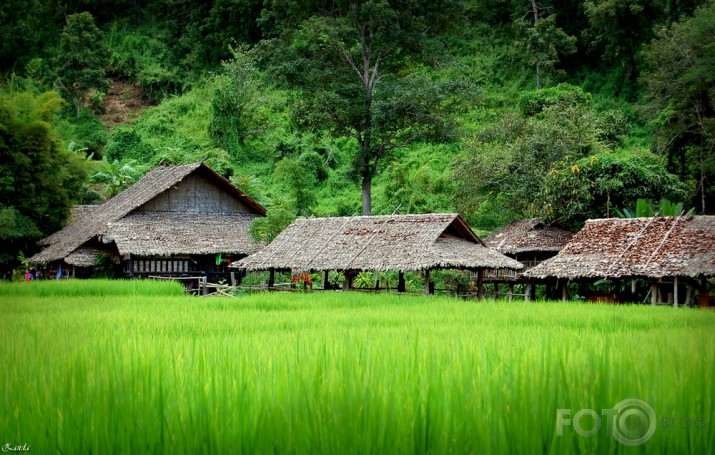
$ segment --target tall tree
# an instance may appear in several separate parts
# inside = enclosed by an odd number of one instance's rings
[[[543,74],[554,70],[559,61],[560,55],[568,55],[576,52],[576,38],[568,35],[561,28],[556,26],[556,16],[552,14],[547,15],[544,7],[540,6],[536,0],[530,0],[530,11],[524,15],[521,19],[516,21],[515,25],[522,38],[520,44],[528,52],[530,63],[535,67],[535,84],[537,90],[542,88],[543,82]]]
[[[6,258],[15,257],[18,249],[31,245],[28,241],[43,235],[49,234],[60,228],[67,218],[70,206],[78,199],[87,172],[84,155],[71,152],[62,147],[53,130],[52,123],[63,100],[55,93],[50,92],[38,96],[24,92],[0,95],[0,184],[0,211],[6,218],[0,227],[0,236],[3,240],[0,253],[4,253]]]
[[[715,175],[715,51],[715,3],[711,2],[706,6],[698,10],[693,17],[658,30],[657,37],[643,50],[647,68],[642,77],[646,85],[646,113],[653,122],[657,150],[668,156],[672,167],[685,179],[693,180],[699,200],[697,206],[704,213],[715,211],[715,206],[707,197],[713,193],[713,179]]]
[[[109,63],[110,51],[102,38],[102,34],[95,24],[93,16],[87,12],[67,16],[67,23],[62,32],[60,44],[60,54],[55,61],[56,70],[59,76],[59,84],[62,88],[73,101],[79,115],[81,107],[87,103],[88,97],[92,93],[101,97],[109,87],[110,82],[106,77],[106,69]]]
[[[372,210],[372,180],[379,170],[381,162],[394,150],[417,140],[436,139],[446,136],[451,129],[447,112],[459,101],[452,90],[458,83],[433,80],[426,71],[406,71],[416,60],[420,60],[428,49],[430,28],[439,28],[448,15],[459,14],[459,2],[447,0],[436,2],[381,0],[359,1],[352,0],[317,5],[313,11],[301,13],[305,18],[296,29],[281,19],[276,9],[283,2],[273,1],[273,9],[264,15],[281,37],[268,49],[271,60],[277,63],[276,71],[291,85],[301,90],[295,108],[299,124],[308,129],[328,128],[337,135],[353,138],[358,143],[358,151],[354,158],[353,171],[362,188],[363,215],[370,215]]]

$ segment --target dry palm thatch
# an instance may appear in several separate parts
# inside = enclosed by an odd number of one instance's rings
[[[625,219],[604,219],[588,220],[584,226],[558,255],[525,272],[525,276],[538,279],[553,278],[580,279],[645,277],[650,278],[715,276],[715,216],[686,216]]]
[[[79,220],[90,213],[98,206],[96,205],[76,205],[71,208],[69,224],[71,224]]]
[[[533,218],[513,222],[491,235],[484,239],[485,244],[491,248],[495,249],[501,253],[512,255],[527,252],[558,252],[567,244],[574,234],[558,227],[542,225],[540,218]]]
[[[114,241],[121,255],[131,254],[142,256],[181,254],[196,255],[220,253],[231,254],[235,253],[250,254],[258,251],[258,246],[248,237],[248,228],[256,216],[245,214],[232,214],[212,213],[197,215],[193,213],[171,212],[136,212],[110,224],[105,239]]]
[[[425,214],[420,215],[367,216],[303,219],[297,220],[287,228],[265,249],[236,263],[236,267],[252,270],[281,269],[306,270],[330,270],[409,271],[446,268],[473,269],[484,268],[500,268],[521,269],[521,264],[486,247],[459,214]]]

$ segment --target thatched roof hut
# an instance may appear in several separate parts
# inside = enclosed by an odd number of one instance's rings
[[[48,245],[44,250],[30,258],[30,262],[41,263],[60,261],[79,266],[90,266],[97,252],[105,249],[96,247],[114,243],[118,255],[158,255],[236,253],[251,254],[258,248],[247,236],[247,227],[255,217],[265,215],[264,208],[201,162],[187,165],[156,168],[123,192],[99,206],[79,209],[84,213],[77,220],[61,230],[40,241],[39,245]]]
[[[252,270],[283,269],[308,271],[313,270],[414,271],[436,269],[522,268],[521,264],[485,246],[459,214],[424,214],[418,215],[365,216],[301,219],[297,220],[282,232],[269,246],[257,253],[237,262],[235,266]]]
[[[507,256],[518,261],[524,265],[523,269],[519,271],[499,269],[486,270],[483,277],[485,282],[494,283],[495,294],[498,295],[499,282],[510,283],[510,299],[512,294],[513,284],[524,281],[524,272],[530,268],[557,254],[568,242],[574,234],[558,227],[544,225],[539,218],[533,218],[512,222],[484,239],[486,245]],[[536,291],[529,286],[529,292],[533,294]],[[473,274],[473,278],[478,278],[477,274]]]
[[[715,276],[715,216],[686,216],[625,219],[616,218],[588,220],[585,225],[556,256],[527,271],[524,275],[537,279],[612,279],[637,277],[659,279],[665,277],[706,277]]]
[[[503,254],[510,255],[532,252],[558,252],[567,244],[574,234],[558,227],[544,225],[539,218],[533,218],[512,222],[484,239],[485,244]]]

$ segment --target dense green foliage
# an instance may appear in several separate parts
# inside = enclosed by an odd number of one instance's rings
[[[179,295],[165,283],[98,283],[76,281],[0,285],[0,313],[0,434],[5,442],[30,445],[32,452],[93,453],[169,452],[174,453],[509,453],[631,453],[607,434],[605,426],[592,438],[581,437],[569,426],[557,437],[557,408],[606,410],[625,398],[641,398],[656,410],[658,428],[649,443],[634,449],[639,453],[712,453],[714,442],[710,419],[715,413],[712,378],[715,373],[715,347],[711,341],[715,315],[707,311],[562,303],[473,302],[450,299],[352,293],[263,294],[231,299],[202,299]],[[690,428],[671,428],[666,419],[690,418]],[[705,417],[705,428],[694,426],[698,417]]]
[[[59,229],[67,219],[70,206],[78,201],[87,173],[84,157],[64,148],[63,144],[59,141],[53,128],[58,111],[63,101],[55,92],[48,92],[37,95],[26,92],[0,93],[0,154],[2,158],[0,172],[0,264],[6,264],[13,261],[19,249],[27,249],[29,241],[34,241]]]
[[[114,195],[152,166],[202,160],[244,188],[260,202],[280,212],[254,229],[260,239],[271,239],[293,216],[403,213],[461,211],[478,230],[487,231],[519,217],[540,216],[577,228],[587,216],[609,216],[614,207],[634,207],[637,198],[672,198],[701,214],[715,211],[713,97],[715,4],[707,0],[554,0],[424,1],[365,0],[361,1],[223,0],[200,2],[158,0],[105,2],[97,0],[50,2],[21,0],[0,5],[0,68],[5,102],[22,111],[22,99],[55,90],[67,100],[51,124],[58,148],[94,158],[89,180],[84,178],[73,199],[88,203]],[[34,226],[17,217],[26,213],[6,210],[1,232],[25,232],[3,236],[28,239],[48,233],[50,225]],[[11,191],[38,194],[53,186],[26,187],[18,179]],[[0,171],[9,174],[11,160],[2,155]],[[57,206],[63,213],[72,201],[66,200]]]

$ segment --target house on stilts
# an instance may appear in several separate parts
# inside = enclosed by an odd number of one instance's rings
[[[508,285],[508,293],[510,300],[514,294],[514,285],[523,284],[526,299],[534,299],[535,286],[530,279],[525,278],[523,273],[533,267],[557,254],[569,241],[573,235],[570,231],[554,226],[546,225],[538,218],[533,218],[512,222],[484,239],[484,243],[489,247],[519,262],[524,266],[521,270],[507,269],[490,269],[485,271],[483,279],[484,283],[493,285],[494,295],[498,297],[501,284]],[[476,276],[471,277],[476,280]]]
[[[528,278],[538,280],[558,280],[564,299],[568,298],[568,282],[592,283],[600,279],[615,283],[614,299],[633,301],[637,279],[651,284],[646,299],[654,305],[667,303],[676,306],[693,304],[695,291],[699,294],[701,303],[706,304],[713,301],[708,295],[712,286],[711,280],[715,275],[715,216],[681,216],[677,217],[589,219],[583,227],[557,255],[528,270],[523,274]]]
[[[343,283],[344,289],[349,289],[356,274],[362,271],[399,271],[398,291],[405,291],[404,271],[422,271],[426,274],[425,293],[431,293],[429,271],[440,269],[453,269],[474,270],[480,277],[484,270],[496,268],[517,270],[523,267],[520,263],[488,248],[459,214],[422,214],[417,215],[361,216],[299,219],[283,231],[270,245],[258,252],[235,263],[234,266],[253,271],[270,270],[269,288],[274,285],[274,271],[311,272],[324,271],[324,287],[327,287],[328,271],[335,270],[343,272],[346,278]]]
[[[227,266],[233,261],[257,252],[260,247],[249,238],[248,227],[254,219],[267,213],[263,207],[201,162],[192,164],[156,168],[121,193],[98,206],[84,206],[74,211],[71,223],[63,229],[40,241],[46,248],[29,259],[33,263],[62,268],[73,276],[84,277],[90,276],[99,258],[111,258],[122,275],[129,277],[154,276],[203,276],[211,280],[237,278]]]

